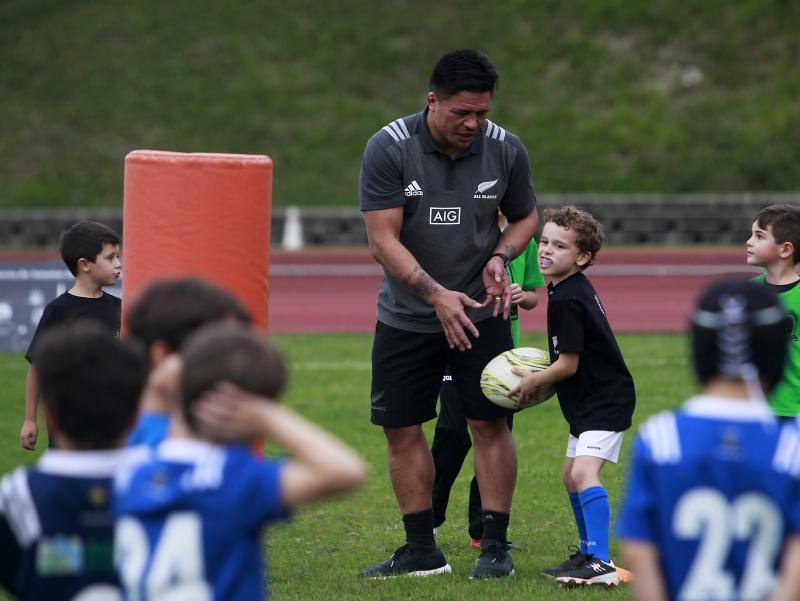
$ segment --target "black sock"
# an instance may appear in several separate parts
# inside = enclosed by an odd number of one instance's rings
[[[435,541],[433,531],[434,526],[433,511],[431,508],[420,512],[409,514],[405,514],[402,518],[406,533],[406,542],[429,546],[435,546]]]
[[[483,540],[496,540],[503,543],[507,542],[507,530],[510,518],[510,514],[496,511],[483,511],[483,521],[484,525],[483,536]]]

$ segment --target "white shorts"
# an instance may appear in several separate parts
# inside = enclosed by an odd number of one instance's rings
[[[578,437],[569,434],[568,445],[566,455],[569,459],[578,456],[593,456],[601,458],[617,464],[624,435],[624,432],[604,431],[585,431]]]

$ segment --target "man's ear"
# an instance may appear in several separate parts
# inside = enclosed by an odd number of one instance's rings
[[[427,104],[429,110],[435,110],[435,106],[437,99],[436,95],[433,91],[429,91],[426,96]]]

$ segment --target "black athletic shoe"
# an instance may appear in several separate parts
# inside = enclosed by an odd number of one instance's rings
[[[559,574],[556,578],[557,583],[567,586],[587,586],[602,585],[608,587],[618,586],[619,582],[619,577],[616,568],[613,563],[604,561],[591,555],[586,555],[583,562],[573,570]]]
[[[581,552],[579,547],[573,545],[568,547],[568,551],[572,552],[568,558],[558,566],[544,569],[541,573],[546,576],[554,578],[563,573],[571,571],[578,567],[583,562],[585,555]]]
[[[482,539],[478,538],[470,537],[470,549],[479,551],[481,548],[481,543]],[[506,541],[506,546],[510,552],[521,552],[525,550],[522,547],[510,541]]]
[[[413,543],[408,543],[398,548],[385,562],[366,568],[359,572],[359,576],[369,578],[386,578],[404,575],[415,576],[428,576],[438,574],[451,573],[451,568],[440,549],[436,546],[426,546]]]
[[[475,579],[479,579],[501,577],[506,577],[514,574],[513,561],[509,552],[507,543],[489,539],[483,539],[481,545],[481,552],[471,573],[471,578]]]

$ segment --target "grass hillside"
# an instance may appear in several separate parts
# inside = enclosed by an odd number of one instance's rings
[[[588,0],[496,0],[484,3],[417,0],[258,1],[180,0],[4,0],[0,5],[0,120],[4,134],[0,138],[0,208],[23,207],[121,206],[124,155],[132,149],[151,148],[172,150],[269,154],[275,162],[274,204],[356,206],[358,165],[365,140],[385,122],[422,108],[428,75],[439,54],[457,47],[477,47],[487,52],[502,74],[492,118],[520,135],[528,145],[539,192],[800,190],[800,4],[787,0],[739,0],[735,2]]]

